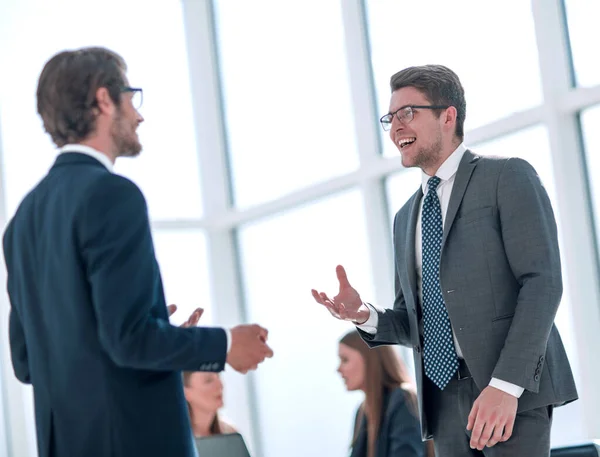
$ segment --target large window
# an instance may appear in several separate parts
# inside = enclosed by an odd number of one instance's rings
[[[197,230],[157,230],[152,234],[158,263],[160,267],[167,304],[177,304],[177,312],[172,316],[171,321],[174,325],[179,325],[186,321],[193,311],[197,308],[203,308],[204,312],[198,326],[209,326],[214,323],[212,312],[210,288],[207,265],[206,244],[204,233]]]
[[[242,227],[239,233],[243,274],[249,320],[260,323],[269,329],[269,341],[275,352],[275,357],[265,362],[256,373],[257,398],[260,428],[264,437],[263,457],[303,457],[313,454],[339,456],[345,455],[350,443],[354,414],[361,395],[347,393],[337,371],[338,339],[354,326],[334,320],[327,310],[312,300],[311,288],[335,295],[339,289],[334,268],[341,263],[346,269],[350,281],[366,301],[373,300],[374,293],[369,265],[362,197],[358,191],[351,191]]]
[[[575,74],[576,83],[580,86],[591,86],[600,84],[600,64],[597,58],[597,43],[600,42],[600,29],[597,22],[600,15],[600,2],[593,0],[564,0],[569,29],[569,34]]]
[[[541,89],[536,45],[531,6],[528,1],[510,0],[499,3],[484,2],[477,0],[466,0],[459,3],[440,0],[424,2],[402,2],[395,0],[366,0],[375,84],[379,111],[382,115],[388,112],[390,95],[389,81],[391,76],[402,69],[413,65],[436,64],[446,65],[458,75],[464,87],[467,100],[467,112],[465,128],[469,130],[521,110],[535,106],[541,102]],[[386,136],[383,141],[385,155],[397,155],[398,151]]]
[[[316,0],[297,2],[284,2],[277,0],[215,2],[226,118],[225,123],[229,137],[230,158],[235,204],[240,208],[270,200],[328,178],[351,171],[358,166],[358,160],[343,38],[341,2]]]
[[[582,112],[580,116],[584,142],[587,165],[589,185],[590,185],[596,225],[596,235],[600,245],[600,179],[598,176],[598,170],[600,170],[600,133],[597,126],[600,125],[600,105],[599,105]]]
[[[190,86],[180,2],[148,2],[107,0],[102,7],[89,12],[87,3],[73,0],[63,0],[59,3],[29,0],[11,3],[10,16],[1,21],[0,50],[4,69],[0,74],[0,114],[4,159],[6,189],[8,214],[12,214],[23,196],[43,175],[54,161],[53,146],[48,135],[44,133],[36,108],[35,96],[37,80],[45,62],[53,55],[61,50],[93,45],[105,46],[121,54],[129,65],[128,77],[131,85],[144,88],[144,104],[140,110],[146,121],[139,127],[139,135],[144,148],[140,157],[134,161],[123,159],[118,161],[116,170],[132,178],[143,190],[148,200],[152,218],[175,218],[200,216],[202,211],[199,183],[199,176],[190,92]],[[159,22],[161,32],[156,34]],[[157,52],[166,48],[169,52]]]

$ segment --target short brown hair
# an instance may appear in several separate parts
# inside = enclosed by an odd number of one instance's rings
[[[413,87],[422,92],[432,105],[445,105],[454,106],[457,111],[456,127],[455,134],[461,141],[464,137],[464,123],[466,115],[466,102],[463,88],[458,77],[453,71],[446,67],[441,65],[425,65],[423,66],[415,66],[406,68],[393,75],[390,80],[390,86],[392,92],[404,87]]]
[[[76,50],[63,51],[52,57],[45,65],[39,78],[37,92],[37,110],[43,121],[44,128],[58,147],[84,140],[95,128],[95,114],[94,109],[97,105],[96,93],[99,88],[105,87],[114,103],[119,106],[121,91],[125,84],[126,63],[120,55],[106,48],[89,47]]]

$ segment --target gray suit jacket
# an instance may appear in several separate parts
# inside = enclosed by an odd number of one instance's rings
[[[492,376],[525,388],[517,409],[522,411],[549,405],[558,406],[577,399],[577,393],[570,367],[560,336],[553,322],[562,294],[561,265],[554,214],[547,194],[533,167],[523,160],[516,158],[482,157],[466,151],[458,168],[445,221],[440,266],[440,279],[443,295],[451,322],[466,363],[478,388],[486,388]],[[413,348],[419,396],[419,405],[423,438],[431,437],[423,411],[423,368],[422,357],[423,337],[419,330],[421,311],[418,301],[415,259],[415,232],[422,192],[421,187],[396,214],[394,223],[395,273],[396,295],[393,309],[381,311],[376,335],[360,332],[371,347],[383,344],[402,344]]]

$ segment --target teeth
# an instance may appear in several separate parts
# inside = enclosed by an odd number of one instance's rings
[[[403,138],[398,141],[398,143],[399,147],[403,147],[410,143],[414,142],[417,139],[413,137],[411,138]]]

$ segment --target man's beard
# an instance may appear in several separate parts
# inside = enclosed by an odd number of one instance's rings
[[[441,153],[442,149],[442,142],[441,131],[438,130],[436,137],[434,142],[428,146],[421,148],[418,152],[417,156],[415,160],[415,166],[424,169],[436,165]]]
[[[135,133],[135,127],[130,127],[127,122],[127,120],[123,117],[122,113],[119,109],[111,127],[111,135],[116,151],[118,157],[135,157],[141,152],[142,147]]]

